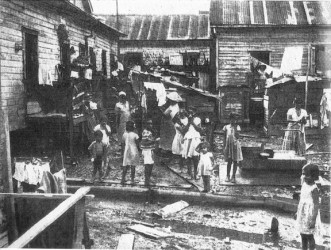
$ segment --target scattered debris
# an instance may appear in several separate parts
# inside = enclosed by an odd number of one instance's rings
[[[136,220],[132,220],[131,223],[135,224],[139,224],[150,227],[160,227],[160,224],[154,223],[153,224],[141,221]]]
[[[189,204],[187,202],[183,201],[178,201],[178,202],[168,205],[161,209],[153,213],[154,214],[163,218],[166,217],[167,217],[178,212],[183,209],[189,206]]]
[[[207,218],[211,218],[213,217],[209,214],[204,214],[203,217]]]
[[[136,224],[137,225],[129,226],[128,229],[130,230],[141,234],[145,236],[153,239],[157,239],[169,237],[171,236],[170,234],[159,230],[142,225]]]
[[[273,233],[277,233],[279,228],[277,227],[279,227],[279,223],[277,219],[278,218],[273,217],[271,222],[271,226],[270,231]]]
[[[132,250],[134,247],[134,234],[122,234],[120,237],[119,242],[118,240],[117,250]]]
[[[224,241],[226,244],[230,244],[231,242],[230,238],[228,237],[227,236],[224,240]]]

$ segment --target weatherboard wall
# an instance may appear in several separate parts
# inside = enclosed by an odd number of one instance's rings
[[[85,43],[84,36],[91,36],[91,29],[81,22],[69,16],[64,15],[60,15],[58,11],[48,7],[45,3],[43,4],[32,1],[26,1],[10,0],[6,1],[0,1],[0,35],[1,57],[1,106],[7,108],[9,113],[9,118],[10,130],[20,129],[25,127],[26,106],[26,98],[25,87],[23,81],[23,50],[15,51],[15,43],[23,43],[22,27],[24,27],[38,32],[38,54],[39,66],[49,65],[52,74],[56,81],[55,65],[60,64],[60,50],[57,33],[57,28],[61,23],[66,25],[69,34],[70,44],[77,52],[79,43]],[[88,39],[89,46],[93,47],[96,54],[97,64],[97,68],[101,68],[101,50],[107,50],[107,75],[110,76],[110,66],[109,61],[110,57],[110,53],[117,54],[117,38],[109,39],[109,36],[103,35],[95,31],[94,36]]]
[[[250,71],[250,51],[270,51],[270,66],[280,68],[284,52],[286,47],[300,46],[303,47],[302,65],[300,70],[295,72],[299,74],[306,74],[308,62],[308,45],[313,44],[324,43],[331,40],[331,29],[324,27],[269,27],[247,28],[215,28],[217,36],[216,41],[218,49],[216,58],[217,72],[217,86],[227,86],[231,85],[238,86],[248,84],[248,74]]]

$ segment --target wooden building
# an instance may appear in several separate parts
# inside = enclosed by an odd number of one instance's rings
[[[319,64],[323,69],[329,62],[320,58],[321,52],[330,50],[328,43],[331,37],[331,4],[326,1],[254,1],[235,1],[211,0],[210,11],[210,25],[212,36],[215,37],[216,46],[216,84],[220,89],[222,98],[221,115],[225,120],[230,112],[235,112],[241,117],[242,121],[249,121],[250,117],[248,113],[253,111],[250,105],[250,94],[263,94],[263,83],[259,93],[257,86],[259,81],[252,72],[252,58],[272,67],[284,70],[290,69],[294,75],[306,75],[308,70],[309,74],[325,74],[315,67]],[[299,61],[300,67],[293,69],[289,63],[295,60]],[[297,54],[289,53],[293,47],[299,48]],[[252,100],[259,101],[259,105],[263,105],[261,96]],[[246,95],[245,88],[250,90]],[[268,77],[275,78],[275,71],[273,76]],[[258,110],[263,113],[263,108]],[[264,75],[264,84],[266,77]]]
[[[209,26],[209,12],[201,12],[197,15],[122,15],[118,16],[118,29],[128,36],[119,40],[120,53],[125,65],[130,66],[138,64],[145,70],[156,66],[174,71],[184,72],[192,81],[194,77],[200,78],[195,86],[201,89],[216,92],[215,80],[213,79],[214,71],[210,62],[212,60],[210,31]],[[116,24],[116,16],[104,16],[107,24]]]
[[[111,73],[111,65],[117,53],[119,36],[123,35],[115,29],[101,22],[92,15],[90,0],[58,0],[54,1],[40,0],[9,0],[0,2],[0,42],[1,62],[0,71],[1,89],[0,93],[1,107],[8,110],[10,132],[26,128],[28,118],[36,118],[43,121],[39,126],[45,126],[44,120],[49,125],[61,123],[67,128],[71,104],[75,104],[72,99],[73,95],[81,94],[81,88],[77,85],[85,80],[84,73],[86,69],[90,68],[89,84],[93,84],[96,75],[103,79],[109,78]],[[67,136],[68,129],[63,129],[66,134],[60,136]]]

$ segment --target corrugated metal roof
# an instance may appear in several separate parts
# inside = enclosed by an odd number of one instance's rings
[[[209,14],[200,14],[198,15],[119,15],[119,30],[128,36],[122,40],[179,40],[202,39],[210,39],[209,24]],[[116,15],[103,15],[106,20],[106,24],[115,27],[116,25]]]
[[[232,26],[271,25],[331,25],[331,1],[294,1],[256,0],[211,0],[210,9],[210,26]]]

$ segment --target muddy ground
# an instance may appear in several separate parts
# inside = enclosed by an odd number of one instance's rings
[[[129,233],[133,233],[135,237],[134,250],[140,249],[142,250],[149,249],[153,250],[160,249],[200,249],[285,249],[300,249],[300,236],[295,228],[295,221],[292,215],[285,213],[251,208],[231,207],[219,207],[201,204],[202,206],[191,205],[177,213],[167,218],[155,218],[152,213],[167,205],[158,203],[152,204],[144,202],[133,202],[113,200],[95,199],[87,205],[87,211],[91,236],[94,240],[94,244],[93,248],[101,248],[116,249],[119,238],[122,234]],[[170,234],[169,238],[153,239],[131,231],[127,228],[137,220],[144,222],[159,224],[156,229]],[[318,245],[317,249],[328,249],[330,239],[328,236],[318,235],[316,239]],[[273,217],[277,218],[279,222],[279,234],[273,234],[269,231]]]

